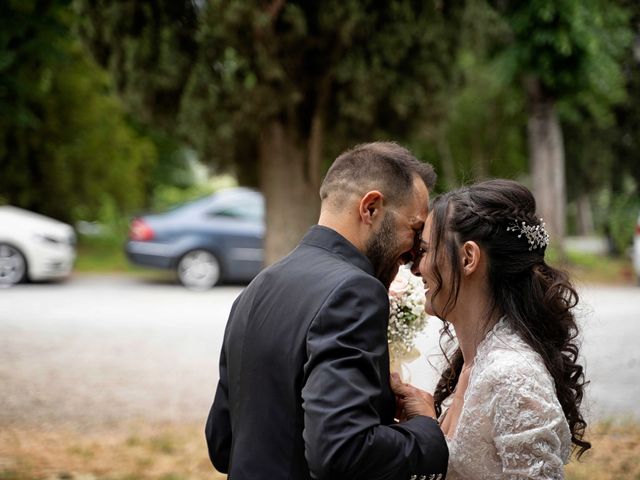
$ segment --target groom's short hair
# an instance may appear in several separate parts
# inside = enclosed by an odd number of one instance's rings
[[[433,188],[437,178],[434,169],[430,164],[421,162],[408,150],[394,142],[374,142],[355,146],[339,155],[327,172],[320,188],[320,196],[323,206],[327,201],[336,206],[340,206],[352,195],[363,195],[370,190],[378,190],[384,195],[387,202],[392,205],[397,205],[405,201],[413,192],[413,183],[416,175],[422,179],[429,190]]]

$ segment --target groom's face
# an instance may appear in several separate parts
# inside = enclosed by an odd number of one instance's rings
[[[376,277],[388,288],[396,275],[400,266],[413,260],[415,253],[415,249],[427,216],[429,196],[427,188],[421,180],[417,179],[414,183],[414,190],[407,203],[397,208],[387,208],[379,226],[367,243],[365,253],[374,267]]]

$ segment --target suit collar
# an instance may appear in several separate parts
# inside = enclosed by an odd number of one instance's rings
[[[374,270],[372,265],[368,258],[350,242],[344,237],[332,229],[324,226],[314,225],[308,232],[300,243],[321,248],[343,257],[348,262],[359,268],[369,274],[374,276]]]

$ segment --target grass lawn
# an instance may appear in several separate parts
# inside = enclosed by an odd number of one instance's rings
[[[220,480],[227,477],[213,471],[208,458],[203,433],[203,425],[131,425],[101,432],[55,431],[40,431],[8,428],[0,430],[0,480],[27,480],[32,479],[55,480],[93,480],[97,479],[114,480]],[[626,424],[605,421],[588,431],[593,447],[579,462],[574,460],[566,467],[566,479],[571,480],[640,480],[640,424],[630,422]]]
[[[124,253],[124,240],[120,241],[113,239],[106,239],[86,237],[80,237],[77,249],[77,256],[74,271],[81,273],[128,273],[137,274],[149,270],[137,267],[129,263]]]
[[[124,241],[112,240],[102,240],[98,238],[90,238],[82,237],[77,247],[77,256],[74,271],[75,273],[108,274],[124,274],[138,277],[163,280],[168,279],[175,280],[175,275],[172,271],[135,266],[128,261],[124,252]]]
[[[625,257],[612,257],[600,254],[578,252],[574,251],[567,251],[564,259],[561,259],[557,251],[552,249],[546,253],[546,260],[550,265],[568,271],[572,280],[577,283],[592,283],[617,285],[630,285],[636,282],[635,274],[633,272],[632,264],[630,259]]]
[[[592,254],[586,254],[574,252],[568,252],[568,260],[560,264],[561,267],[567,270],[575,281],[585,283],[615,284],[626,285],[631,285],[636,283],[637,281],[633,272],[631,261],[626,258],[612,258],[607,256]]]
[[[77,248],[77,258],[75,266],[75,271],[80,272],[102,273],[107,272],[131,272],[135,271],[135,267],[129,264],[122,249],[111,245],[92,244],[80,243]]]

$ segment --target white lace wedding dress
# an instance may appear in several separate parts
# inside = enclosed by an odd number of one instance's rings
[[[554,383],[541,358],[502,319],[479,345],[467,389],[464,396],[464,404],[453,435],[447,439],[450,451],[448,480],[465,479],[564,479],[563,466],[568,460],[571,450],[571,437],[569,428],[555,392]]]

